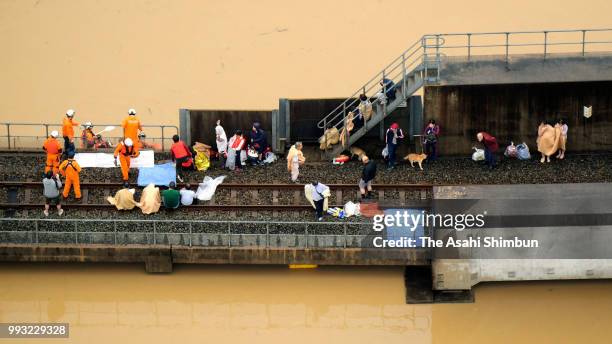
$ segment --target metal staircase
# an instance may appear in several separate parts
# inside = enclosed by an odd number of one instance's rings
[[[371,99],[377,93],[387,94],[387,85],[379,85],[383,79],[388,79],[394,82],[395,98],[391,103],[378,99],[372,100],[373,115],[369,120],[365,121],[363,126],[347,135],[344,147],[339,143],[326,150],[327,157],[334,157],[346,150],[370,130],[376,126],[397,108],[405,103],[407,99],[425,85],[437,82],[439,78],[440,48],[444,43],[444,39],[438,35],[426,35],[416,42],[356,91],[346,100],[318,122],[318,127],[325,131],[334,127],[341,132],[345,125],[349,112],[354,111],[359,106],[359,94],[365,94]]]

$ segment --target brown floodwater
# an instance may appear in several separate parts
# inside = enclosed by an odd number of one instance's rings
[[[108,265],[0,264],[0,322],[70,322],[70,340],[53,339],[47,342],[96,343],[468,343],[513,343],[526,342],[549,343],[608,343],[612,334],[612,281],[489,284],[476,287],[476,302],[471,304],[408,305],[404,302],[403,270],[399,268],[321,268],[314,270],[291,270],[281,267],[177,266],[174,273],[166,275],[148,275],[141,265]],[[18,343],[45,343],[42,339],[22,340]]]

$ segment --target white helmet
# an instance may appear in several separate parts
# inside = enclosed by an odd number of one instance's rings
[[[124,140],[124,144],[129,147],[131,147],[133,144],[133,142],[131,138],[127,138]]]
[[[85,128],[92,128],[93,126],[91,122],[86,122],[84,125]]]
[[[58,131],[54,130],[55,131],[52,131],[50,135],[52,136],[50,137],[57,138],[59,134]]]
[[[66,112],[66,116],[69,117],[73,117],[75,113],[75,110],[71,109],[68,109]]]
[[[136,115],[136,110],[132,108],[128,110],[128,114],[131,115]]]

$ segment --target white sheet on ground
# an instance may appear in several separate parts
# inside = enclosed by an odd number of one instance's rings
[[[113,154],[107,153],[75,153],[75,159],[82,168],[89,168],[93,167],[98,168],[115,168]],[[145,150],[140,152],[140,155],[136,158],[131,159],[130,168],[136,168],[145,167],[149,168],[154,166],[154,151],[150,150]],[[119,160],[116,166],[120,165]]]
[[[226,176],[220,176],[213,179],[207,175],[199,185],[195,195],[198,200],[207,201],[211,200],[215,192],[218,185],[222,183]]]

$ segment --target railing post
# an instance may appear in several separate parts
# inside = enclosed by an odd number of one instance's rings
[[[327,115],[324,119],[323,136],[325,144],[325,151],[327,151],[328,147],[328,141],[326,133],[327,127]]]
[[[154,220],[153,225],[153,244],[156,245],[156,223]]]
[[[113,220],[114,234],[114,245],[117,245],[117,224],[116,220]]]
[[[231,247],[231,226],[229,222],[228,225],[228,247]]]
[[[75,240],[75,242],[78,246],[78,232],[77,221],[75,221],[74,224]]]
[[[406,71],[405,58],[405,53],[402,53],[402,73],[403,77],[402,80],[403,84],[402,89],[402,98],[405,99],[406,99],[407,93],[406,89],[407,85],[406,79],[407,79]]]
[[[8,123],[6,123],[7,136],[8,148],[9,149],[11,149],[11,141],[10,128],[10,124]]]
[[[308,224],[306,224],[305,227],[305,242],[306,240],[305,244],[305,248],[308,248],[309,247],[308,238],[309,240],[308,229]]]
[[[266,248],[269,248],[269,225],[270,224],[266,223]]]
[[[39,243],[39,239],[38,232],[39,231],[38,220],[35,220],[35,241],[37,245]]]
[[[509,62],[509,37],[510,33],[506,32],[505,35],[505,56],[506,66],[508,66]]]
[[[347,234],[347,226],[345,222],[343,225],[344,238],[344,242],[343,247],[346,248],[347,246],[347,239],[348,241]]]
[[[46,138],[50,137],[49,136],[49,124],[44,124],[45,128]]]
[[[428,76],[427,51],[427,36],[424,36],[422,45],[423,47],[423,56],[424,74],[422,78],[423,80],[423,85],[425,84]]]
[[[546,59],[547,55],[547,36],[548,32],[546,31],[544,31],[544,59]]]
[[[467,54],[467,58],[469,62],[471,59],[471,33],[468,33],[467,36],[468,41],[467,50],[468,48]]]
[[[191,248],[192,244],[192,222],[190,222],[189,225],[189,245]]]
[[[383,92],[385,101],[383,104],[382,109],[383,107],[383,112],[382,117],[384,118],[386,115],[386,106],[389,100],[388,100],[387,96],[387,92],[386,87],[387,89],[387,83],[385,82],[386,74],[384,69],[382,72],[382,78]]]
[[[164,127],[162,124],[161,129],[161,144],[162,152],[165,152],[165,138],[164,131]]]
[[[584,58],[585,54],[585,42],[586,30],[582,30],[582,55]]]

